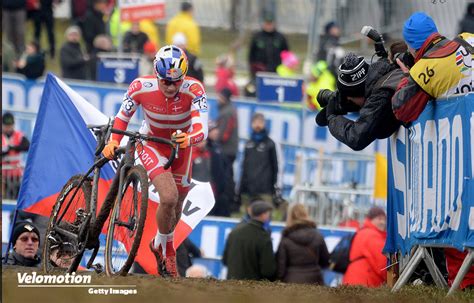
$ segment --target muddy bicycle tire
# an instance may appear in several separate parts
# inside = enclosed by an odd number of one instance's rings
[[[105,267],[107,275],[111,276],[118,275],[126,276],[135,259],[142,238],[145,222],[148,203],[148,189],[149,185],[147,173],[141,164],[130,169],[124,179],[124,186],[122,189],[123,195],[121,200],[116,199],[114,205],[112,213],[110,217],[106,241],[105,256]],[[124,263],[118,263],[124,259]]]
[[[84,228],[83,224],[88,224],[85,220],[83,216],[77,216],[77,212],[80,208],[85,212],[80,215],[87,215],[90,211],[90,201],[92,186],[90,180],[86,180],[80,185],[83,175],[77,175],[70,178],[64,186],[59,194],[57,199],[53,207],[44,238],[44,247],[42,257],[42,269],[47,273],[54,271],[71,273],[76,271],[81,261],[85,249],[79,249],[79,243],[64,241],[65,238],[54,231],[55,227],[60,226],[66,229],[72,233],[78,235],[81,228]],[[63,259],[58,258],[59,248],[63,255],[66,248],[70,256],[64,260],[72,260],[69,264],[65,262],[62,266],[52,262],[51,258],[56,258],[56,262]],[[79,191],[74,196],[75,190]],[[58,246],[58,252],[54,253]]]

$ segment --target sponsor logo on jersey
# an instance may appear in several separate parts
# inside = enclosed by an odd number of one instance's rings
[[[144,82],[143,86],[147,88],[149,88],[153,86],[154,85],[150,82]]]
[[[166,108],[153,105],[147,104],[143,104],[143,107],[149,110],[160,113],[164,113],[166,112]]]
[[[141,84],[140,80],[134,80],[130,85],[128,89],[128,94],[130,97],[134,93],[138,91],[142,88],[142,82]]]
[[[204,93],[203,88],[197,83],[195,83],[191,85],[189,89],[190,92],[197,96],[205,94]]]

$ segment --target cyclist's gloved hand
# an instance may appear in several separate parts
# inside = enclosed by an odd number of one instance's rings
[[[172,134],[172,138],[171,138],[173,142],[178,143],[180,148],[184,149],[188,147],[190,145],[189,142],[188,134],[184,132],[175,132]]]
[[[109,159],[113,159],[115,155],[115,151],[119,146],[119,142],[118,142],[115,140],[111,140],[104,148],[102,152],[103,156]]]

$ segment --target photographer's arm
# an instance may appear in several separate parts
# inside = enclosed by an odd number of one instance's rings
[[[371,95],[365,102],[359,113],[359,117],[355,122],[340,115],[330,115],[328,118],[328,124],[330,132],[336,139],[345,144],[354,150],[358,151],[363,149],[376,139],[375,131],[380,127],[384,127],[385,120],[383,122],[385,115],[381,112],[387,107],[383,106],[385,102],[390,102],[391,92],[384,90],[380,90],[380,91]]]

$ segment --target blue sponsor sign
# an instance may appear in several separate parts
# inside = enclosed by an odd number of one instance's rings
[[[140,58],[139,56],[119,54],[120,53],[99,53],[99,59],[97,63],[97,80],[102,82],[123,83],[127,84],[132,82],[136,78],[139,76],[139,66]]]
[[[469,95],[429,102],[420,117],[407,129],[402,127],[389,141],[388,211],[387,241],[385,249],[388,253],[400,250],[405,254],[415,245],[437,245],[453,247],[461,250],[465,247],[474,247],[474,153],[474,93]]]
[[[303,79],[294,77],[295,78],[285,78],[281,77],[276,74],[272,73],[257,73],[256,81],[257,99],[264,102],[301,102],[303,98]]]

